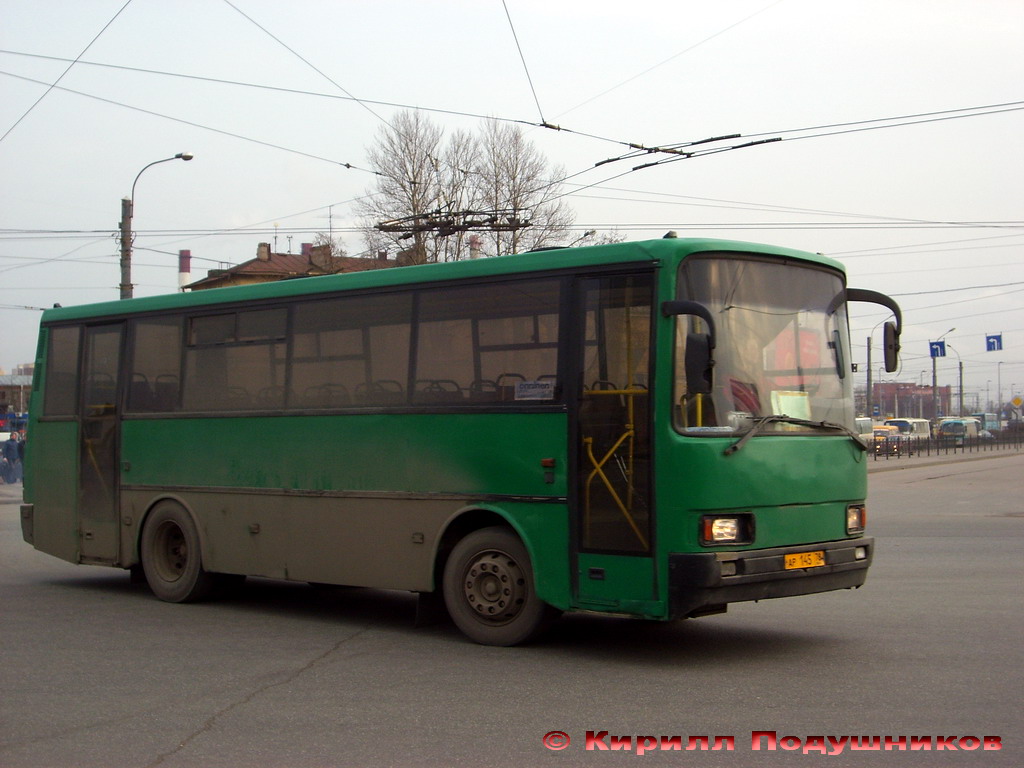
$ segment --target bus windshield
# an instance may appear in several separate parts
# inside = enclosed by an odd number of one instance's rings
[[[691,315],[682,315],[677,319],[675,394],[675,426],[681,433],[694,435],[741,434],[758,425],[758,433],[794,433],[823,432],[811,424],[794,422],[828,422],[851,430],[855,427],[844,287],[841,275],[829,269],[781,259],[723,252],[701,254],[686,260],[680,265],[677,294],[680,299],[697,302],[709,310],[715,324],[711,393],[706,394],[688,392],[685,367],[687,342],[708,331],[705,321]]]

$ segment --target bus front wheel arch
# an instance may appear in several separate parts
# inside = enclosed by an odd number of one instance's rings
[[[517,535],[506,527],[492,526],[472,531],[456,543],[445,563],[442,588],[447,611],[458,628],[473,641],[485,645],[508,646],[524,643],[538,636],[558,615],[558,611],[545,603],[537,596],[532,565],[526,548]]]
[[[214,575],[204,569],[201,554],[201,544],[199,534],[191,515],[180,505],[172,501],[162,501],[155,506],[147,516],[142,530],[140,542],[140,558],[147,583],[156,597],[166,602],[192,602],[204,599],[210,594],[215,584]]]

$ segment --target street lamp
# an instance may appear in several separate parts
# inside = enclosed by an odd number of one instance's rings
[[[963,363],[958,351],[947,342],[946,346],[957,355],[958,361],[959,378],[958,381],[958,409],[957,416],[962,418],[964,409],[963,406]]]
[[[130,299],[133,295],[133,286],[131,282],[132,234],[131,226],[133,214],[135,187],[143,172],[154,165],[175,160],[189,161],[193,159],[193,153],[183,152],[172,157],[152,162],[142,168],[133,181],[130,197],[122,199],[121,208],[120,234],[121,270],[120,299]]]
[[[867,338],[866,393],[866,411],[865,415],[873,418],[873,395],[872,390],[873,386],[872,377],[872,343],[874,331],[886,321],[882,320],[874,326]]]
[[[997,418],[1002,419],[1003,406],[1001,383],[1001,366],[1004,362],[1000,360],[997,364],[997,409],[996,407]]]
[[[877,405],[879,412],[880,419],[885,419],[887,413],[893,415],[887,408],[886,403],[886,383],[883,379],[885,372],[885,366],[879,366],[878,369],[877,383],[880,389],[879,401]],[[868,414],[873,420],[873,408],[872,412]],[[895,406],[896,396],[894,393],[893,400]]]
[[[933,408],[933,418],[938,420],[938,399],[937,382],[936,357],[933,353],[931,357],[932,369],[932,386]],[[933,343],[941,341],[948,334],[956,330],[955,327],[950,329],[939,337]]]
[[[596,235],[596,230],[587,230],[584,234],[573,241],[569,245],[564,247],[573,247],[582,242]]]

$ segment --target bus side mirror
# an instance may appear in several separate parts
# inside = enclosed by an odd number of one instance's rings
[[[883,330],[883,346],[885,370],[888,372],[893,372],[897,370],[899,364],[898,357],[900,349],[899,334],[895,323],[891,321],[884,323]]]
[[[709,333],[687,333],[684,365],[688,394],[710,394],[712,390],[712,368],[714,363],[711,354],[711,337]]]
[[[662,312],[664,316],[669,317],[684,315],[693,315],[705,321],[708,333],[687,332],[684,366],[688,394],[710,394],[712,386],[712,371],[714,364],[712,353],[716,345],[715,338],[715,323],[710,311],[703,305],[695,301],[675,300],[662,303]]]
[[[898,358],[900,347],[899,339],[902,326],[902,314],[898,305],[892,298],[878,292],[864,289],[846,288],[846,302],[866,302],[878,304],[891,310],[896,320],[886,322],[884,326],[883,346],[885,369],[888,373],[896,371],[899,365]]]

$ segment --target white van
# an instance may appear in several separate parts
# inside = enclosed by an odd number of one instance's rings
[[[883,422],[887,425],[896,426],[902,436],[915,439],[926,440],[930,437],[930,425],[928,420],[921,418],[891,418]]]
[[[859,435],[861,439],[866,445],[873,445],[873,420],[869,417],[855,417],[855,430]]]
[[[1001,424],[997,415],[993,413],[972,413],[970,417],[979,420],[979,429],[988,431],[991,433],[998,433],[1001,428]]]

